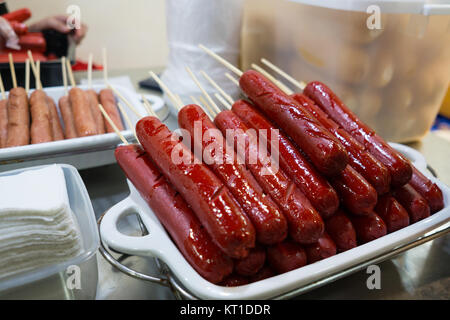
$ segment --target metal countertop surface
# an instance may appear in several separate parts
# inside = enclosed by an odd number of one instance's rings
[[[381,289],[368,290],[366,282],[370,274],[363,270],[297,297],[294,299],[450,299],[450,234],[409,250],[391,259],[378,264],[381,271]],[[132,278],[115,269],[98,253],[99,281],[97,299],[175,299],[170,289]],[[129,192],[125,176],[117,164],[79,171],[90,195],[97,219],[108,209],[128,196]],[[444,139],[431,132],[426,135],[421,142],[410,144],[424,155],[428,163],[434,170],[441,181],[450,186],[450,141]],[[152,274],[156,273],[156,266],[152,260],[133,256],[125,258],[122,262],[127,266],[142,272]],[[148,76],[147,69],[135,69],[133,70],[111,70],[108,75],[128,75],[139,93],[156,93],[138,88],[137,82]],[[172,128],[176,126],[176,117],[170,116],[165,122]],[[77,75],[78,78],[83,77],[82,73]],[[157,72],[162,68],[154,68]]]

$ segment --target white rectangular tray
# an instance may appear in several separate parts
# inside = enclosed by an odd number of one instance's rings
[[[115,162],[114,155],[114,149],[121,141],[115,133],[108,133],[106,134],[63,140],[45,143],[30,145],[8,148],[0,148],[0,172],[25,167],[56,163],[64,163],[69,164],[79,169],[91,168],[113,163]],[[142,116],[148,115],[140,100],[137,94],[122,86],[117,85],[113,86],[133,105]],[[58,103],[59,98],[64,95],[64,87],[49,87],[44,89],[46,93]],[[146,95],[152,104],[155,110],[161,109],[164,103],[158,96]],[[129,142],[135,140],[132,128],[128,128],[127,122],[123,121],[125,129],[122,133]],[[127,107],[125,110],[131,121],[135,125],[139,118]],[[91,87],[98,92],[106,87],[98,84]],[[87,85],[80,85],[80,89],[87,89]]]
[[[159,258],[166,263],[171,272],[188,292],[188,296],[204,299],[266,299],[292,296],[335,280],[360,269],[368,263],[375,263],[389,258],[391,253],[399,253],[399,248],[404,250],[419,244],[421,239],[429,234],[450,230],[450,188],[438,180],[429,176],[424,169],[425,163],[422,156],[415,150],[405,146],[393,144],[395,148],[409,157],[419,170],[428,175],[441,189],[444,195],[445,208],[423,220],[402,229],[370,242],[347,251],[295,270],[260,281],[239,287],[224,287],[215,285],[202,278],[188,263],[174,244],[157,218],[129,180],[130,196],[117,204],[105,213],[100,225],[100,233],[102,241],[107,246],[120,252],[133,255]],[[149,234],[142,237],[127,236],[117,229],[118,221],[126,216],[135,213],[139,215]],[[184,289],[176,282],[179,291]]]

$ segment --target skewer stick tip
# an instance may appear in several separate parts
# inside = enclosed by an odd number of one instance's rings
[[[197,45],[204,51],[208,54],[233,72],[240,77],[243,73],[243,71],[242,71],[223,58],[218,55],[208,48],[201,44]]]
[[[178,110],[179,110],[183,107],[180,103],[176,97],[172,92],[162,81],[153,71],[149,71],[149,72],[151,76],[158,84],[162,89],[162,90],[166,92],[169,98]]]
[[[266,59],[265,58],[261,58],[261,62],[268,67],[282,76],[287,80],[297,87],[302,90],[306,87],[306,83],[303,81],[298,81],[291,76],[280,68],[275,65]]]

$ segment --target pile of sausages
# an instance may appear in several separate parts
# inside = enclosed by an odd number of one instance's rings
[[[353,114],[328,87],[318,82],[309,83],[302,94],[287,95],[258,72],[248,70],[240,77],[240,87],[250,101],[237,100],[230,110],[220,112],[212,121],[198,105],[186,105],[178,113],[179,126],[194,136],[194,123],[200,120],[203,133],[210,129],[220,130],[224,137],[227,129],[242,130],[245,139],[219,140],[215,135],[201,139],[192,139],[190,146],[180,139],[173,139],[171,131],[155,117],[145,117],[136,124],[136,132],[141,145],[119,146],[115,152],[117,162],[159,219],[186,259],[199,274],[209,281],[226,286],[243,285],[295,269],[350,249],[405,227],[444,208],[443,196],[439,187],[422,174],[407,160]],[[248,152],[258,149],[247,129],[266,129],[271,142],[271,129],[279,129],[278,140],[280,169],[275,171],[267,161],[249,161]],[[231,159],[225,149],[228,143],[233,145],[238,157],[245,159],[244,163]],[[188,161],[173,162],[171,155],[175,152]],[[203,152],[203,162],[194,156],[196,147]],[[223,161],[215,162],[211,154],[220,155]],[[214,141],[214,153],[206,152]]]
[[[106,133],[115,131],[104,118],[97,104],[101,103],[120,131],[124,129],[119,111],[117,107],[113,92],[109,89],[103,89],[98,94],[93,90],[85,90],[75,87],[69,90],[69,94],[59,99],[59,114],[55,101],[42,90],[35,90],[28,96],[24,88],[18,87],[10,90],[8,98],[0,101],[0,148],[14,147],[74,138]]]

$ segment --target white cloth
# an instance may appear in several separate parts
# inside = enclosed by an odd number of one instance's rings
[[[234,65],[238,66],[240,49],[240,39],[243,1],[237,0],[168,0],[166,7],[169,51],[169,62],[162,76],[163,81],[175,94],[179,94],[184,104],[194,103],[189,96],[198,97],[201,93],[184,68],[189,66],[196,75],[209,94],[217,91],[199,73],[202,69],[223,88],[230,95],[237,97],[239,90],[236,85],[226,78],[224,73],[230,71],[199,48],[198,44],[204,45],[227,60]],[[171,107],[171,111],[176,114],[176,110],[165,95],[165,102]]]

